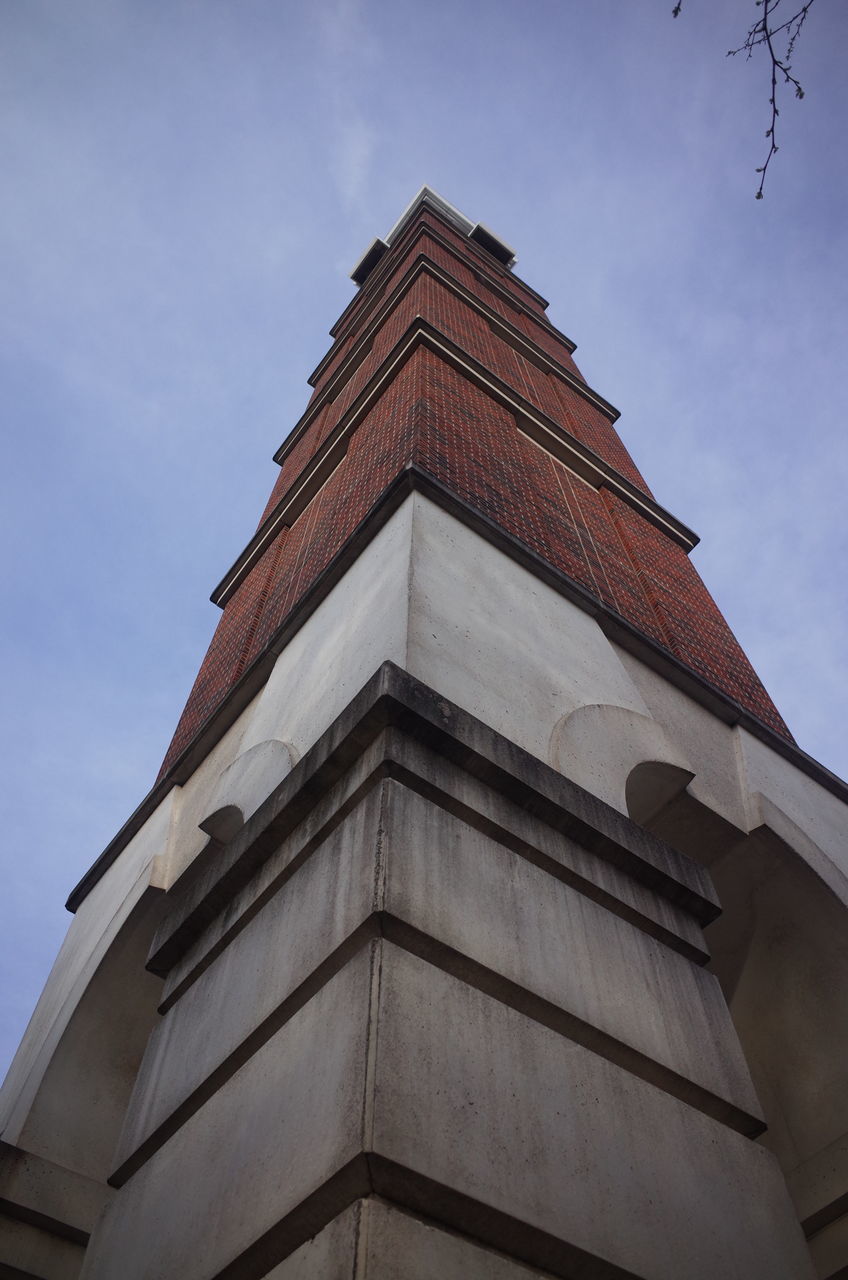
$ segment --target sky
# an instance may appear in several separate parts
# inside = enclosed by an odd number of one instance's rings
[[[308,375],[329,346],[328,330],[355,290],[347,275],[373,237],[385,234],[424,182],[517,249],[517,272],[550,300],[549,318],[578,344],[576,358],[589,382],[622,411],[618,429],[659,500],[703,537],[692,558],[802,747],[841,776],[848,775],[845,594],[848,391],[843,373],[848,285],[846,156],[848,5],[817,0],[793,61],[807,97],[785,100],[764,200],[754,200],[769,119],[767,66],[724,55],[743,40],[754,0],[689,0],[675,21],[668,0],[89,0],[0,0],[0,352],[4,437],[0,498],[3,574],[1,803],[5,845],[0,933],[0,1075],[13,1054],[70,920],[64,899],[152,785],[219,614],[207,596],[251,535],[277,472],[271,456],[305,409]]]

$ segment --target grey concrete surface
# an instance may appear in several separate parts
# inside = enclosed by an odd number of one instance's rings
[[[444,1226],[559,1276],[647,1275],[654,1280],[716,1280],[802,1280],[813,1273],[780,1176],[770,1154],[714,1120],[471,986],[385,940],[374,944],[376,967],[362,950],[227,1081],[121,1189],[92,1240],[84,1276],[111,1277],[119,1257],[126,1278],[177,1275],[183,1280],[231,1274],[257,1275],[291,1252],[368,1189],[363,1167],[343,1185],[338,1180],[361,1153],[374,1152],[370,1178],[376,1190],[419,1212],[421,1197],[432,1206]],[[234,1186],[239,1188],[238,1213],[221,1212]],[[297,1212],[308,1205],[308,1230]]]
[[[266,805],[251,819],[231,848],[213,850],[209,859],[199,859],[169,893],[170,909],[151,947],[150,968],[165,975],[162,1003],[163,1012],[198,977],[210,960],[286,880],[330,836],[341,818],[362,801],[367,791],[377,785],[384,773],[386,756],[382,735],[378,736],[362,745],[361,755],[354,750],[326,781],[315,782],[315,774],[310,773],[299,790],[283,789],[297,803],[302,793],[308,790],[307,799],[291,822],[285,812],[276,823],[266,812]],[[196,928],[189,928],[181,940],[179,934],[199,904],[203,909]]]
[[[362,1151],[370,1020],[372,956],[363,950],[241,1068],[121,1190],[107,1210],[89,1245],[82,1275],[88,1280],[150,1280],[154,1277],[207,1280],[238,1258]],[[315,1231],[344,1207],[344,1202],[322,1210]],[[265,1270],[292,1247],[277,1246]],[[300,1239],[315,1233],[307,1228]]]
[[[16,1280],[77,1280],[84,1257],[83,1246],[25,1221],[11,1217],[0,1210],[0,1276],[7,1275]],[[4,1267],[12,1268],[7,1273]]]
[[[402,724],[404,734],[417,737],[466,772],[505,793],[513,804],[530,812],[567,838],[562,849],[582,845],[593,857],[582,861],[604,860],[704,923],[714,918],[719,909],[710,878],[697,863],[649,836],[640,828],[597,799],[392,664],[384,663],[343,713],[270,796],[235,839],[188,878],[184,892],[177,882],[167,919],[154,946],[151,965],[157,972],[166,973],[216,911],[220,910],[254,872],[258,861],[266,860],[316,804],[316,796],[328,788],[388,723]],[[390,740],[388,760],[397,749]]]
[[[654,813],[649,825],[663,837],[709,865],[725,909],[709,931],[718,973],[769,1125],[762,1142],[778,1156],[800,1219],[809,1233],[844,1211],[848,1198],[848,1160],[845,1153],[848,1122],[848,1028],[845,993],[848,988],[848,944],[844,923],[844,907],[826,884],[769,825],[763,824],[747,835],[736,831],[686,791]]]
[[[746,1132],[760,1131],[758,1104],[715,977],[571,885],[529,860],[539,849],[521,842],[511,848],[489,834],[501,795],[476,780],[476,812],[464,803],[465,822],[443,806],[457,795],[457,766],[419,745],[414,758],[427,776],[415,778],[396,730],[390,754],[408,761],[401,781],[377,780],[378,743],[352,760],[349,779],[341,779],[319,805],[320,821],[304,820],[221,909],[190,949],[192,972],[200,975],[175,998],[150,1038],[115,1160],[116,1179],[123,1182],[144,1156],[143,1146],[164,1123],[174,1128],[231,1072],[333,972],[354,946],[382,931],[397,939],[401,922],[417,933],[406,945],[426,952],[435,964],[477,966],[477,981],[500,979],[500,997]],[[541,844],[575,844],[532,818],[533,834]],[[609,886],[630,877],[607,863]],[[372,789],[361,795],[361,778],[372,779]],[[205,947],[211,947],[206,968],[200,965]],[[425,785],[431,800],[410,788]],[[296,852],[310,850],[304,862]]]
[[[373,1196],[362,1205],[361,1256],[366,1280],[543,1280],[547,1273],[523,1265],[483,1247],[478,1243],[438,1228],[435,1224],[416,1218]]]
[[[828,1225],[811,1237],[809,1246],[817,1276],[822,1280],[844,1280],[845,1259],[848,1255],[848,1215],[844,1215]]]
[[[745,962],[731,998],[731,1009],[738,1024],[750,1066],[772,1122],[766,1140],[788,1172],[818,1158],[845,1138],[848,1119],[848,939],[842,906],[814,874],[763,833],[757,841],[769,856],[765,863],[766,874],[752,894],[753,921]],[[723,863],[716,870],[724,879],[735,867]]]
[[[133,931],[136,912],[144,909],[144,899],[153,891],[155,850],[165,846],[171,802],[153,819],[106,880],[100,882],[82,905],[69,930],[0,1092],[0,1132],[6,1141],[17,1145],[53,1062],[63,1054],[63,1041],[77,1010],[113,948],[123,949],[122,933]]]
[[[716,978],[643,931],[408,788],[387,783],[384,813],[385,905],[390,914],[411,924],[423,933],[520,987],[513,997],[521,1008],[523,993],[538,996],[727,1101],[750,1116],[759,1117],[759,1105]]]
[[[289,772],[296,761],[296,750],[289,744],[276,739],[270,739],[256,744],[241,751],[235,760],[221,772],[216,788],[205,803],[209,812],[214,814],[232,805],[239,810],[243,817],[249,817],[264,800],[270,792]],[[206,823],[201,822],[203,829],[208,830]]]
[[[311,977],[319,986],[331,979],[334,967],[326,968],[326,959],[381,907],[378,890],[381,789],[373,789],[270,901],[263,907],[167,1013],[153,1032],[138,1079],[114,1163],[118,1169],[157,1127],[232,1055],[249,1056],[253,1049],[248,1038],[270,1018],[292,1016],[284,1003]]]
[[[162,901],[162,894],[149,889],[110,947],[77,1004],[43,1078],[42,1085],[26,1117],[16,1145],[73,1172],[104,1183],[111,1169],[115,1146],[154,1019],[162,982],[144,970],[144,961]]]
[[[266,1280],[349,1280],[355,1276],[356,1280],[544,1280],[549,1274],[525,1266],[457,1234],[441,1230],[434,1224],[417,1218],[374,1196],[353,1205],[267,1275]]]
[[[848,1136],[844,1133],[827,1146],[817,1151],[813,1157],[795,1166],[787,1175],[787,1183],[801,1221],[809,1220],[832,1205],[848,1199]]]
[[[420,960],[386,944],[380,984],[380,1027],[374,1085],[373,1148],[389,1159],[473,1201],[512,1216],[589,1254],[652,1280],[804,1280],[814,1274],[777,1165],[768,1152],[633,1076]],[[465,1209],[441,1202],[441,1218],[461,1230]]]
[[[34,1215],[50,1220],[59,1227],[80,1237],[89,1235],[101,1212],[113,1193],[102,1182],[89,1178],[28,1152],[0,1141],[0,1201],[15,1206],[20,1213]]]
[[[586,703],[609,702],[646,714],[648,709],[613,648],[591,617],[422,496],[414,496],[408,666],[412,674],[541,759],[548,760],[551,731],[563,715]]]
[[[368,1201],[358,1200],[347,1208],[268,1273],[264,1280],[361,1280],[367,1280],[367,1272],[363,1273],[358,1261],[358,1248],[362,1208]]]
[[[558,876],[684,954],[705,964],[709,957],[702,928],[704,907],[681,892],[689,889],[696,898],[707,892],[712,902],[712,883],[690,876],[694,863],[656,863],[657,849],[634,847],[635,861],[624,858],[614,848],[604,849],[587,830],[574,827],[567,818],[571,797],[545,791],[545,798],[554,801],[554,808],[540,804],[540,793],[510,787],[509,772],[502,767],[490,777],[484,765],[471,772],[466,768],[445,769],[443,761],[410,735],[396,741],[393,754],[405,774],[414,774],[424,794],[438,794],[440,804]],[[613,838],[625,836],[625,828],[607,828]],[[606,805],[589,819],[611,817]],[[543,788],[547,771],[536,770],[537,781]],[[668,882],[651,874],[656,865]],[[558,814],[555,805],[562,801],[563,811]]]

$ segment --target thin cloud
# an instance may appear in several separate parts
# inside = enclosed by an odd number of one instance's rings
[[[341,123],[336,152],[336,180],[346,209],[361,211],[366,207],[366,196],[371,184],[372,168],[377,142],[376,130],[361,116],[356,116]]]
[[[374,185],[374,162],[379,140],[379,131],[372,113],[366,107],[364,86],[375,73],[380,59],[380,50],[369,15],[361,0],[333,0],[332,4],[318,4],[315,11],[320,37],[322,60],[321,89],[326,95],[329,108],[330,155],[329,170],[343,207],[347,213],[365,214],[368,208],[366,198]]]

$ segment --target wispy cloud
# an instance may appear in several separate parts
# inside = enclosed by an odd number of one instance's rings
[[[316,5],[315,13],[319,31],[322,56],[320,85],[329,107],[330,172],[345,212],[364,215],[367,211],[367,196],[372,184],[374,159],[378,144],[379,132],[375,118],[366,105],[368,79],[376,74],[380,60],[380,47],[375,35],[373,13],[368,12],[362,0],[332,0]]]
[[[350,210],[363,210],[366,206],[366,198],[369,188],[377,139],[376,131],[361,115],[355,114],[340,124],[336,155],[336,179],[345,206]]]

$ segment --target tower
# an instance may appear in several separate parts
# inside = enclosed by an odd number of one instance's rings
[[[260,1280],[580,1277],[661,1280],[791,1280],[847,1274],[846,786],[799,750],[688,558],[696,537],[654,499],[613,428],[617,412],[577,371],[571,342],[546,319],[546,302],[514,273],[512,249],[424,187],[385,239],[373,243],[352,273],[359,290],[335,326],[306,411],[276,455],[280,473],[257,530],[212,595],[224,611],[153,789],[70,896],[74,922],[2,1092],[0,1261],[12,1276]]]

